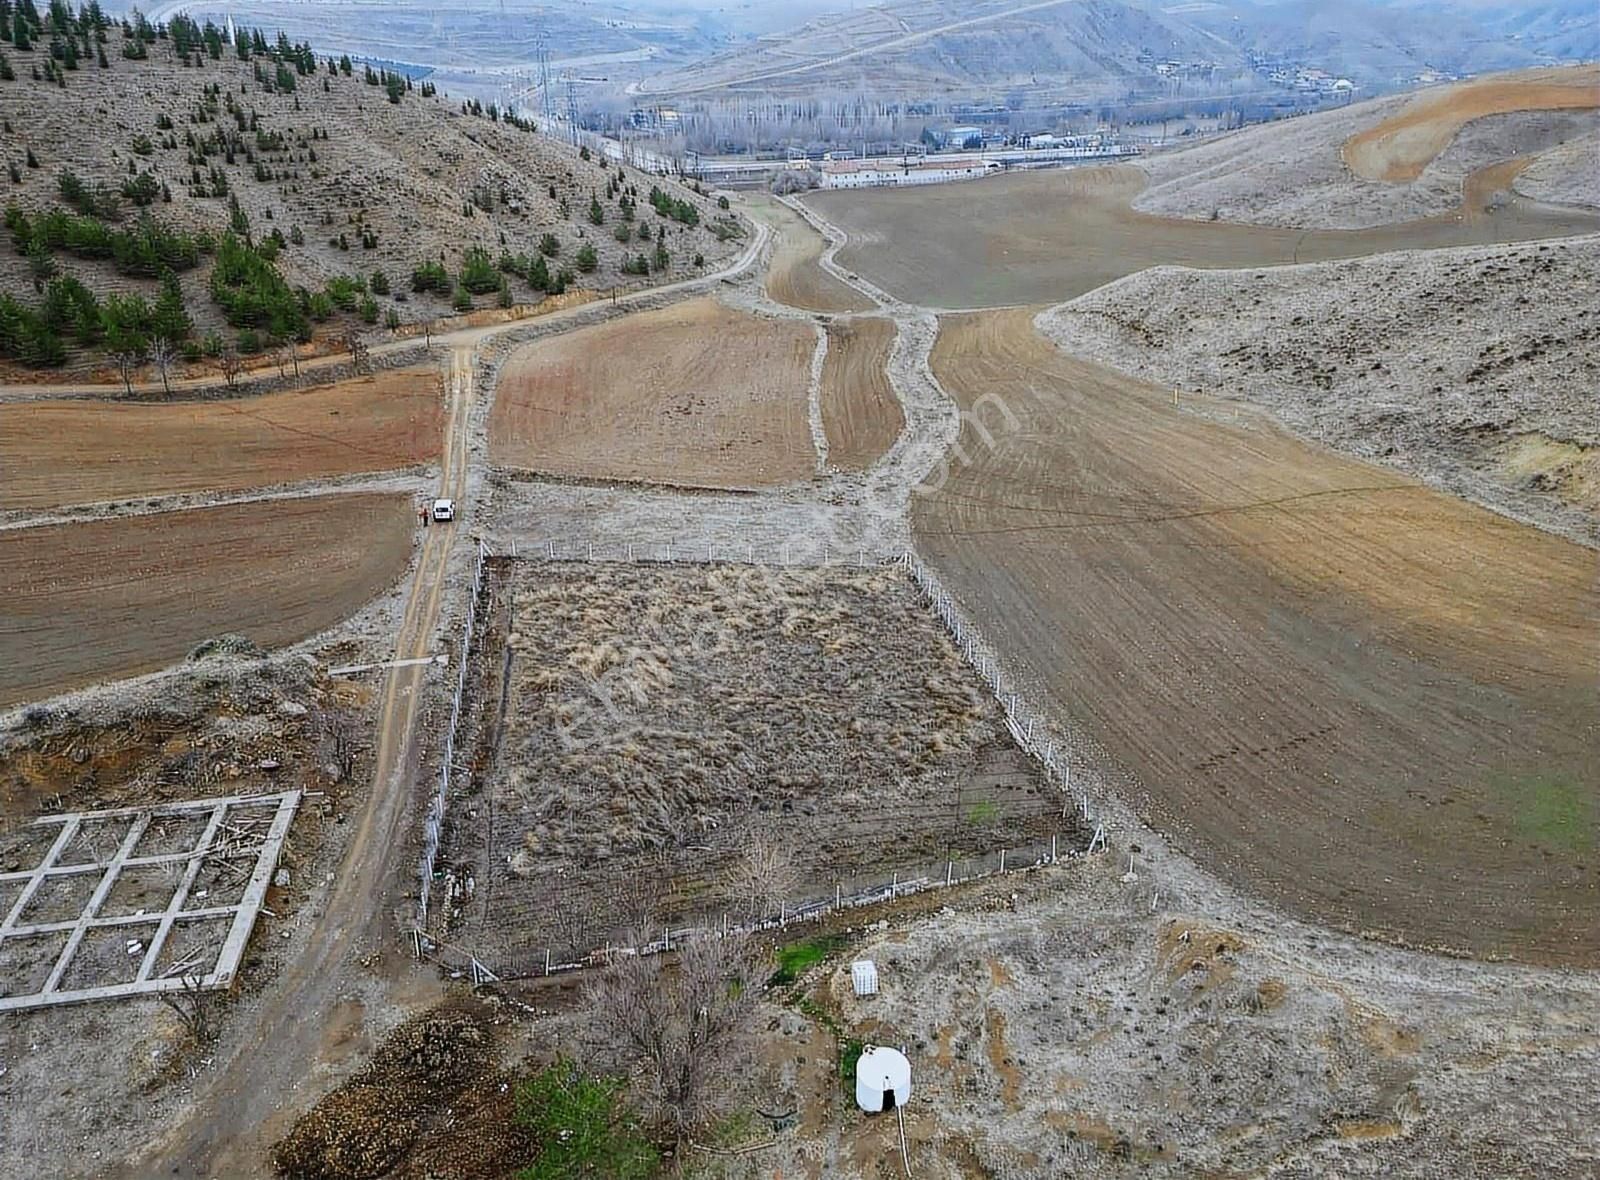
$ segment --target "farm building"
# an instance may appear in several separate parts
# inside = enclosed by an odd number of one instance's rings
[[[873,159],[854,161],[831,161],[822,166],[822,187],[830,189],[925,184],[979,178],[1000,166],[976,156],[914,159]]]

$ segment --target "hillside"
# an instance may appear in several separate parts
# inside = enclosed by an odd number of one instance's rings
[[[1246,129],[1187,149],[1150,156],[1140,162],[1151,183],[1134,203],[1142,212],[1278,226],[1356,229],[1445,213],[1461,205],[1467,176],[1501,160],[1560,153],[1555,162],[1534,164],[1555,191],[1594,186],[1591,154],[1584,186],[1584,156],[1562,146],[1600,128],[1600,72],[1593,65],[1501,75],[1410,95],[1391,96]],[[1358,177],[1347,164],[1345,145],[1393,126],[1409,134],[1417,129],[1417,110],[1429,116],[1423,128],[1445,147],[1426,160],[1413,180],[1394,182]],[[1517,175],[1514,167],[1503,177],[1487,177],[1482,199],[1491,200]],[[1587,103],[1588,109],[1543,110],[1553,92],[1565,101]]]
[[[1262,405],[1300,434],[1435,482],[1500,510],[1592,544],[1600,544],[1600,438],[1592,392],[1600,385],[1600,308],[1574,295],[1589,288],[1600,261],[1600,237],[1591,235],[1547,242],[1384,254],[1370,258],[1261,270],[1149,269],[1047,312],[1041,322],[1062,347],[1162,385]]]
[[[1239,51],[1213,36],[1151,10],[1113,0],[949,0],[936,4],[903,1],[820,17],[786,33],[770,36],[680,69],[657,72],[634,87],[639,94],[674,96],[729,89],[775,97],[843,89],[848,93],[869,92],[875,99],[980,96],[1026,86],[1031,102],[1047,93],[1054,98],[1092,99],[1139,82],[1160,84],[1156,55],[1217,62],[1222,78],[1241,76],[1247,68]]]
[[[58,30],[50,16],[23,36],[26,7],[13,14],[0,75],[0,159],[11,240],[0,246],[0,293],[14,300],[0,321],[0,357],[71,365],[92,364],[103,347],[119,347],[119,332],[65,330],[82,302],[70,284],[52,297],[66,353],[18,345],[17,317],[36,307],[50,280],[78,280],[96,296],[136,294],[155,301],[162,269],[173,269],[191,322],[190,353],[212,334],[248,353],[276,338],[338,336],[359,323],[390,326],[495,304],[534,302],[566,285],[604,290],[687,278],[735,254],[746,229],[715,202],[667,181],[581,158],[575,150],[477,104],[466,110],[428,85],[317,56],[311,47],[257,36],[239,47],[177,18],[173,28],[115,24],[90,9]],[[229,309],[220,306],[211,282],[220,265],[233,295]],[[229,230],[254,248],[229,253]],[[659,214],[649,202],[656,184],[665,187]],[[154,332],[148,323],[132,334],[146,344]]]

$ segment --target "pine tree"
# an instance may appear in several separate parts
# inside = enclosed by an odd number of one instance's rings
[[[191,318],[187,312],[181,287],[175,275],[169,270],[162,275],[162,290],[154,306],[152,316],[152,326],[155,333],[172,341],[178,341],[186,338],[191,334],[193,326]]]

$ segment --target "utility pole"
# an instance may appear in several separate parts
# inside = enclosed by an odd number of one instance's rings
[[[575,80],[569,70],[566,74],[567,117],[569,122],[571,143],[575,147],[579,146],[579,137],[578,114],[576,97]]]

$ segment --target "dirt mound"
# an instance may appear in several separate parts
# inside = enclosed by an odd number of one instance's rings
[[[273,1168],[288,1180],[366,1180],[387,1175],[445,1178],[498,1175],[509,1151],[525,1163],[525,1140],[509,1125],[497,1131],[486,1113],[508,1114],[508,1102],[499,1096],[510,1088],[495,1074],[492,1018],[484,1008],[473,1006],[435,1010],[410,1020],[391,1033],[368,1064],[299,1119],[272,1153]],[[479,1128],[489,1132],[489,1143],[480,1143],[457,1124],[454,1108],[463,1097]]]
[[[1154,268],[1091,293],[1041,317],[1041,326],[1067,350],[1166,386],[1264,405],[1297,433],[1394,467],[1590,543],[1600,543],[1600,433],[1593,391],[1600,382],[1600,307],[1583,297],[1600,265],[1600,236],[1543,243],[1384,255],[1368,259],[1260,271]]]

